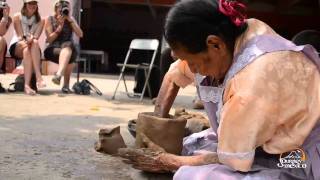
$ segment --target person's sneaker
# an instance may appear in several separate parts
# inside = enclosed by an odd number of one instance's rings
[[[64,87],[61,89],[62,93],[67,94],[72,93],[72,92],[68,87]]]
[[[61,76],[60,76],[56,74],[55,74],[53,78],[52,77],[52,82],[57,85],[60,85]]]

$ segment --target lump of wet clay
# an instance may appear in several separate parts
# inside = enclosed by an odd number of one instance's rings
[[[172,116],[169,118],[163,118],[156,116],[151,112],[142,112],[144,113],[139,113],[136,126],[136,147],[141,148],[147,148],[146,144],[147,145],[152,143],[153,147],[158,146],[164,149],[167,153],[180,154],[182,149],[182,144],[185,133],[186,119],[180,117],[178,118],[173,118]],[[153,142],[149,143],[144,142],[146,139]]]
[[[187,120],[187,123],[185,128],[186,132],[185,131],[185,136],[188,136],[194,133],[197,133],[209,128],[210,128],[209,120],[207,118],[200,114],[199,113],[187,112],[182,108],[177,108],[174,116],[176,118],[183,118]]]
[[[95,150],[98,152],[110,154],[112,155],[117,154],[118,149],[126,147],[123,138],[120,133],[120,126],[119,126],[112,128],[108,128],[100,129],[99,132],[99,141],[95,143]]]

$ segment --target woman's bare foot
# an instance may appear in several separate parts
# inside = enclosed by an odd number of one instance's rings
[[[25,94],[29,95],[33,95],[31,96],[36,95],[36,93],[30,86],[26,85],[25,84],[24,89]]]
[[[39,81],[38,79],[36,84],[38,89],[41,88],[47,87],[46,86],[46,84],[43,79],[39,79]]]

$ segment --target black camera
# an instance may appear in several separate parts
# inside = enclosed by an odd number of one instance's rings
[[[65,1],[62,1],[60,2],[61,8],[60,14],[63,16],[69,16],[69,11],[70,13],[69,7],[69,3]]]
[[[0,9],[3,9],[7,7],[8,5],[6,2],[2,1],[0,1]]]

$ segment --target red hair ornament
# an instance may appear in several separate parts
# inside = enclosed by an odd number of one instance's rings
[[[246,16],[244,13],[246,6],[242,3],[239,2],[235,0],[219,0],[219,11],[230,18],[233,23],[237,26],[241,26],[245,22]]]

